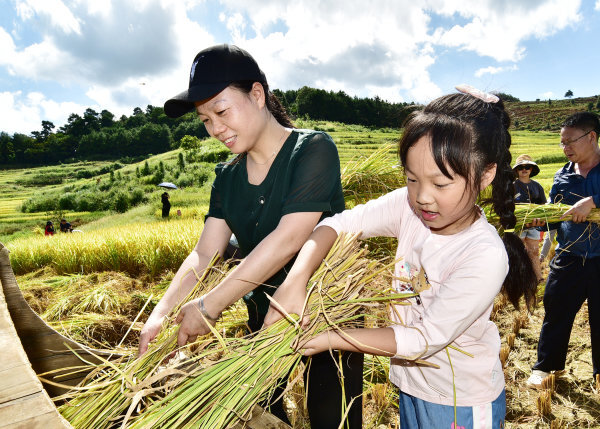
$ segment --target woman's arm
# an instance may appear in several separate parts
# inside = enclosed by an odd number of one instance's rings
[[[313,338],[299,347],[300,354],[310,356],[328,350],[339,350],[363,353],[382,356],[395,356],[397,348],[394,331],[392,328],[364,328],[362,329],[348,329],[341,332],[337,331],[327,331]]]
[[[239,299],[275,274],[288,262],[293,258],[304,243],[319,220],[322,212],[297,212],[283,216],[276,229],[263,239],[245,259],[223,281],[204,296],[204,306],[206,313],[215,317],[224,309]],[[188,302],[183,306],[177,320],[181,324],[178,336],[178,344],[183,345],[201,335],[208,333],[209,328],[200,315],[199,306],[199,299]]]
[[[231,231],[223,219],[207,217],[201,236],[192,252],[186,258],[178,270],[166,292],[152,312],[140,333],[139,348],[139,354],[145,353],[148,347],[149,342],[155,338],[161,328],[164,317],[189,294],[198,281],[197,275],[202,273],[216,252],[222,255],[231,236]]]

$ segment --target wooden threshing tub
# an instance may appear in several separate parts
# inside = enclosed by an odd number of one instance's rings
[[[63,336],[49,326],[33,311],[24,298],[18,286],[10,264],[8,249],[0,242],[0,418],[0,429],[36,429],[73,428],[59,413],[51,398],[64,393],[63,389],[47,383],[42,384],[37,375],[53,370],[81,365],[81,360],[69,349],[76,350],[81,356],[90,361],[95,362],[94,356],[83,346]],[[234,428],[265,429],[284,429],[290,427],[258,406],[253,411],[253,417],[243,425],[238,423]],[[62,384],[75,385],[82,380],[83,374],[56,379]],[[51,380],[60,373],[43,377]],[[93,350],[94,354],[102,355],[103,352]]]

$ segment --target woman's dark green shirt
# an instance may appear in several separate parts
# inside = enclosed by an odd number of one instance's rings
[[[318,131],[294,129],[284,143],[272,164],[264,181],[258,185],[253,185],[248,182],[245,155],[234,161],[218,164],[215,169],[216,177],[212,187],[208,217],[224,219],[236,237],[243,255],[247,255],[266,237],[275,229],[284,215],[297,212],[323,212],[321,219],[344,210],[344,201],[340,176],[340,166],[337,148],[329,135]],[[277,286],[281,284],[293,263],[293,259],[272,277],[244,297],[248,306],[255,305],[258,313],[264,315],[268,311],[269,301],[263,293],[273,294]]]

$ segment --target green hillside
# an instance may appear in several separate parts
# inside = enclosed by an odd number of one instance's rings
[[[175,182],[181,189],[171,193],[171,201],[175,211],[180,208],[183,218],[203,218],[207,208],[210,185],[214,176],[214,163],[224,155],[222,144],[211,139],[201,142],[199,147],[190,147],[187,151],[181,148],[129,164],[105,161],[83,162],[54,166],[0,171],[0,184],[4,191],[0,199],[0,241],[7,243],[16,238],[42,234],[45,221],[50,220],[56,223],[64,216],[77,228],[87,230],[134,222],[153,222],[160,219],[160,193],[164,191],[156,185],[162,181]],[[328,132],[337,144],[342,166],[354,159],[368,155],[386,145],[391,166],[398,163],[395,146],[400,136],[400,130],[391,128],[372,129],[364,126],[343,124],[329,121],[297,120],[296,125],[300,128],[311,128]],[[558,144],[559,138],[556,132],[542,131],[538,132],[513,130],[512,158],[524,153],[531,155],[540,165],[541,172],[536,178],[548,192],[554,174],[566,161]]]
[[[547,100],[516,102],[506,102],[505,104],[512,120],[512,127],[517,130],[543,131],[541,130],[558,132],[561,124],[565,118],[574,113],[582,111],[591,111],[598,114],[600,111],[600,96],[590,96],[577,98],[558,100]]]

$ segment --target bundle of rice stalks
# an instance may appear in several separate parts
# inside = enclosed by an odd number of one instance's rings
[[[515,234],[527,228],[524,226],[536,219],[540,219],[548,223],[564,221],[569,221],[572,217],[569,215],[562,219],[565,212],[572,208],[572,206],[558,203],[554,204],[545,204],[541,205],[533,204],[515,204],[515,214],[517,221],[514,230]],[[600,223],[600,208],[593,208],[587,218],[588,222]],[[495,214],[485,213],[489,222],[500,229],[499,217]]]
[[[253,336],[238,338],[221,336],[217,328],[212,330],[212,335],[203,337],[178,352],[183,358],[165,367],[164,362],[176,347],[176,326],[165,326],[158,338],[141,358],[128,356],[115,363],[106,361],[95,369],[82,386],[68,396],[68,402],[59,408],[61,412],[75,427],[96,428],[116,427],[131,428],[149,428],[158,427],[181,428],[196,427],[219,428],[226,427],[248,416],[255,405],[270,398],[274,390],[299,363],[301,356],[293,350],[295,344],[301,343],[325,330],[361,326],[363,317],[368,308],[385,306],[393,300],[401,300],[413,294],[398,294],[372,285],[372,278],[388,273],[390,268],[366,257],[366,250],[359,247],[355,236],[339,238],[326,259],[313,276],[309,285],[306,306],[310,319],[308,327],[302,330],[298,324],[296,315],[290,315]],[[219,283],[227,273],[217,269],[213,262],[203,274],[189,298],[195,297]],[[179,309],[175,309],[170,316],[174,318]]]
[[[342,186],[346,203],[350,207],[364,203],[401,187],[405,186],[404,176],[401,168],[398,168],[396,157],[390,155],[390,153],[396,154],[395,145],[385,145],[373,152],[367,157],[357,157],[348,162],[343,168],[341,172],[341,176]]]

